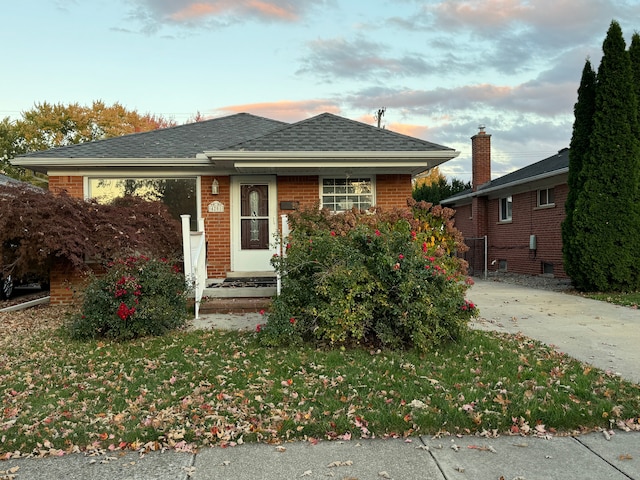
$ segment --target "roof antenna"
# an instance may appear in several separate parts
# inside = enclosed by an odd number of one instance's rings
[[[386,111],[386,107],[381,107],[383,108],[378,109],[376,113],[375,115],[374,113],[374,118],[376,119],[378,128],[381,128],[381,120],[384,115]]]

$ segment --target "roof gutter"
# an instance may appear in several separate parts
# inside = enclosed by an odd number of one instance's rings
[[[452,150],[418,151],[243,151],[217,150],[213,151],[205,151],[204,154],[212,160],[233,161],[249,160],[254,161],[269,161],[280,160],[289,161],[322,160],[330,162],[341,161],[376,160],[402,159],[409,160],[424,160],[425,158],[449,160],[458,156],[460,152]]]
[[[47,170],[59,168],[76,168],[133,167],[174,167],[177,165],[187,168],[197,168],[210,167],[210,161],[206,158],[103,158],[99,157],[95,158],[66,158],[36,157],[22,158],[18,157],[10,160],[10,163],[14,165],[28,168],[33,170],[46,172]]]

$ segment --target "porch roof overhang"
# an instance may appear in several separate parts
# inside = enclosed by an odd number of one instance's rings
[[[205,155],[211,162],[216,170],[220,170],[246,174],[316,175],[342,175],[347,171],[353,175],[359,172],[371,174],[408,174],[415,175],[439,165],[458,156],[460,152],[452,150],[443,150],[439,151],[260,151],[204,151]]]
[[[12,164],[47,174],[54,172],[84,172],[96,170],[141,171],[155,172],[160,170],[177,169],[190,174],[219,174],[324,175],[343,175],[346,171],[352,175],[360,173],[373,174],[407,174],[416,175],[441,164],[458,156],[460,152],[452,150],[439,150],[435,151],[336,151],[268,151],[264,152],[246,151],[208,151],[191,158],[132,158],[32,157],[19,157],[11,160]]]

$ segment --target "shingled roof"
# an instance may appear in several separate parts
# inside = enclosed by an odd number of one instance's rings
[[[569,161],[569,148],[564,148],[556,154],[496,179],[478,187],[476,192],[468,189],[441,201],[442,204],[452,204],[459,200],[476,196],[482,196],[491,191],[498,190],[502,188],[506,189],[512,186],[520,185],[529,181],[532,181],[541,177],[564,173],[568,171]]]
[[[167,128],[67,146],[19,156],[25,158],[33,157],[42,158],[192,158],[206,150],[218,150],[260,136],[287,125],[287,123],[245,113],[240,113],[229,116]]]
[[[328,113],[324,113],[314,117],[292,124],[284,126],[265,135],[236,144],[224,150],[262,151],[400,151],[454,151],[451,148],[362,123]]]

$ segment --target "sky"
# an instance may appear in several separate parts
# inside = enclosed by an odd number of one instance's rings
[[[208,119],[243,112],[294,123],[325,111],[374,125],[376,112],[384,107],[383,127],[459,150],[460,156],[439,167],[448,178],[471,179],[471,138],[483,124],[492,141],[492,175],[493,179],[547,157],[569,145],[578,86],[586,58],[598,69],[602,53],[602,44],[612,19],[620,23],[628,46],[632,34],[640,27],[640,1],[634,0],[125,0],[5,0],[0,7],[0,38],[4,46],[0,94],[0,117],[16,119],[40,102],[88,105],[97,100],[170,119],[180,124],[193,120],[198,112]]]

